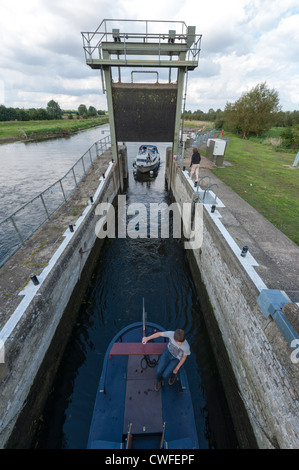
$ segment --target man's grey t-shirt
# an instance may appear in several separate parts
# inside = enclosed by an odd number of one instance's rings
[[[175,342],[174,337],[174,331],[163,331],[163,336],[169,338],[168,347],[169,352],[176,358],[180,360],[181,360],[184,354],[189,355],[191,354],[190,347],[186,339],[180,346]]]

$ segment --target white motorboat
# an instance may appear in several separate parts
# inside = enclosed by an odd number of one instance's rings
[[[136,171],[144,174],[152,171],[153,172],[157,170],[159,166],[160,162],[160,156],[157,147],[154,145],[144,145],[144,144],[139,147],[139,149],[133,165]]]

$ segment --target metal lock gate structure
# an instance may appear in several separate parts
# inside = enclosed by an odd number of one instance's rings
[[[85,53],[86,64],[93,69],[99,69],[101,73],[103,92],[107,94],[107,98],[113,158],[117,159],[117,142],[173,142],[173,153],[177,154],[179,145],[184,84],[186,75],[189,70],[194,70],[198,65],[201,39],[202,35],[196,35],[194,26],[188,26],[183,22],[172,21],[126,20],[103,20],[95,32],[82,32],[83,46]],[[156,74],[157,78],[155,83],[143,82],[134,83],[133,73],[150,74]],[[123,68],[139,69],[131,71],[131,81],[123,82],[121,77]],[[159,83],[159,72],[154,69],[159,69],[162,74],[168,69],[168,83]],[[157,32],[165,24],[175,29],[170,29],[165,33]],[[172,82],[172,72],[177,71],[176,81]],[[117,73],[117,80],[113,80],[114,69]],[[130,32],[126,32],[128,22],[130,26]]]

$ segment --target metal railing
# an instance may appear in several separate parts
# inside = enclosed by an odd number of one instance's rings
[[[150,71],[140,70],[142,71],[137,70],[133,70],[131,73],[131,83],[133,83],[133,74],[139,73],[142,74],[155,74],[157,78],[156,77],[156,82],[158,85],[159,81],[159,73],[156,71]]]
[[[111,147],[111,138],[110,135],[98,141],[93,144],[70,169],[65,175],[16,211],[0,222],[0,267],[2,267],[8,260],[40,227],[57,210],[70,196],[79,183],[95,160],[103,155],[103,153]]]
[[[213,128],[213,129],[204,134],[200,134],[200,135],[196,137],[190,138],[188,145],[188,147],[197,147],[199,148],[201,144],[205,143],[210,138],[215,137],[215,134],[219,133],[220,131],[219,129]],[[178,148],[178,153],[176,159],[178,163],[178,165],[182,170],[184,160],[185,158],[185,147],[186,147],[185,143],[182,139],[179,143]],[[182,131],[181,134],[182,136]]]
[[[206,142],[207,142],[207,140],[215,136],[220,130],[213,128],[213,129],[204,134],[199,135],[193,142],[193,146],[194,145],[198,147],[202,144]]]
[[[128,54],[132,51],[140,50],[140,53],[144,52],[143,45],[149,43],[156,46],[155,53],[160,57],[163,52],[160,46],[166,42],[174,44],[186,45],[187,59],[193,62],[197,61],[199,57],[202,34],[192,34],[192,40],[188,34],[188,28],[184,22],[180,21],[138,20],[122,20],[104,19],[95,32],[82,32],[83,47],[85,55],[85,60],[103,59],[102,48],[103,43],[112,42],[122,42],[122,51],[118,51],[119,54],[123,53],[126,61]],[[174,30],[170,30],[166,33],[156,32],[157,28],[162,24],[177,28]],[[130,22],[131,32],[126,32],[119,29],[126,22]],[[138,42],[140,46],[138,49]]]

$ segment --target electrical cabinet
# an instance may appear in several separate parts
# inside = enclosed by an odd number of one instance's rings
[[[206,157],[210,159],[212,161],[218,166],[222,166],[224,158],[226,146],[227,144],[226,140],[220,139],[214,139],[210,138],[207,142],[207,148]]]

